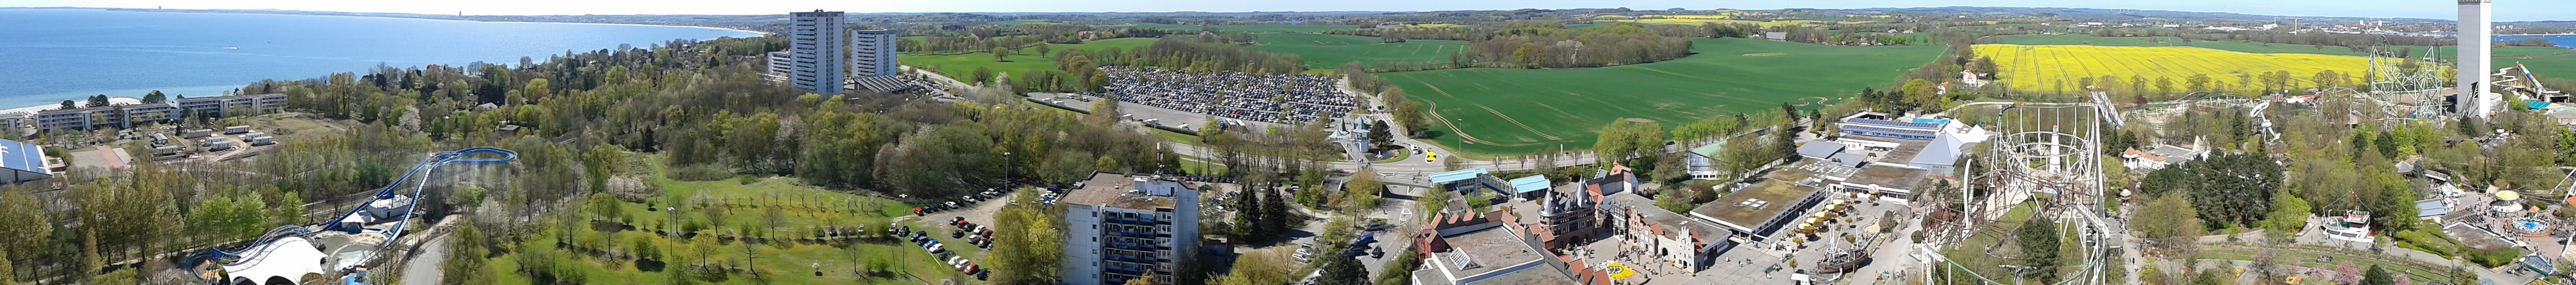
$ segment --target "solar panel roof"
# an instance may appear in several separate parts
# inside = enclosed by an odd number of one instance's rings
[[[1928,136],[1933,136],[1937,133],[1933,131],[1898,129],[1862,126],[1855,125],[1853,126],[1844,126],[1843,129],[1877,133],[1913,135]]]
[[[41,148],[35,145],[23,142],[4,140],[0,140],[0,168],[5,168],[39,174],[50,174],[45,165]]]

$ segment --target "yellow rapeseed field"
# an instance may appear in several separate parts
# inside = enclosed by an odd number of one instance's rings
[[[2196,74],[2205,74],[2215,82],[2225,82],[2233,90],[2245,90],[2240,81],[2240,75],[2254,76],[2260,85],[2260,74],[2286,70],[2296,79],[2292,85],[2305,86],[2319,71],[2332,70],[2347,77],[2347,82],[2358,81],[2370,64],[2365,57],[2306,54],[2255,54],[2194,47],[2116,47],[2069,45],[2016,45],[1986,44],[1972,47],[1979,57],[1991,57],[2001,71],[1996,75],[2016,91],[2065,94],[2080,92],[2083,77],[2117,76],[2125,83],[2138,75],[2152,81],[2170,77],[2176,90],[2185,90],[2187,79]]]

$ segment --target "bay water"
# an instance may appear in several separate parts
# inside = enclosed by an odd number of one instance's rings
[[[319,77],[338,72],[364,72],[381,63],[399,68],[435,64],[458,65],[474,62],[517,64],[522,56],[541,62],[550,55],[617,48],[621,43],[640,49],[677,39],[705,39],[759,36],[751,32],[693,27],[549,23],[486,22],[374,17],[118,11],[71,9],[0,9],[0,109],[38,105],[102,94],[114,97],[140,97],[150,90],[195,97],[216,96],[262,79],[294,80]]]

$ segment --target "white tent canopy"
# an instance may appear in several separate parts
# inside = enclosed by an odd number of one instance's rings
[[[235,264],[222,266],[230,277],[226,283],[231,284],[271,284],[273,280],[284,280],[296,285],[307,277],[321,278],[325,273],[320,262],[326,255],[320,251],[306,238],[298,237],[279,238],[265,245],[258,246],[243,255],[253,257]]]

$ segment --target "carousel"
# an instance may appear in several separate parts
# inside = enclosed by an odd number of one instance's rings
[[[2506,233],[2510,233],[2528,237],[2541,237],[2548,236],[2554,233],[2555,227],[2560,221],[2557,217],[2544,213],[2540,207],[2525,207],[2522,195],[2514,191],[2499,191],[2494,194],[2495,199],[2488,204],[2489,211],[2494,217],[2489,220],[2491,224],[2490,228]]]

